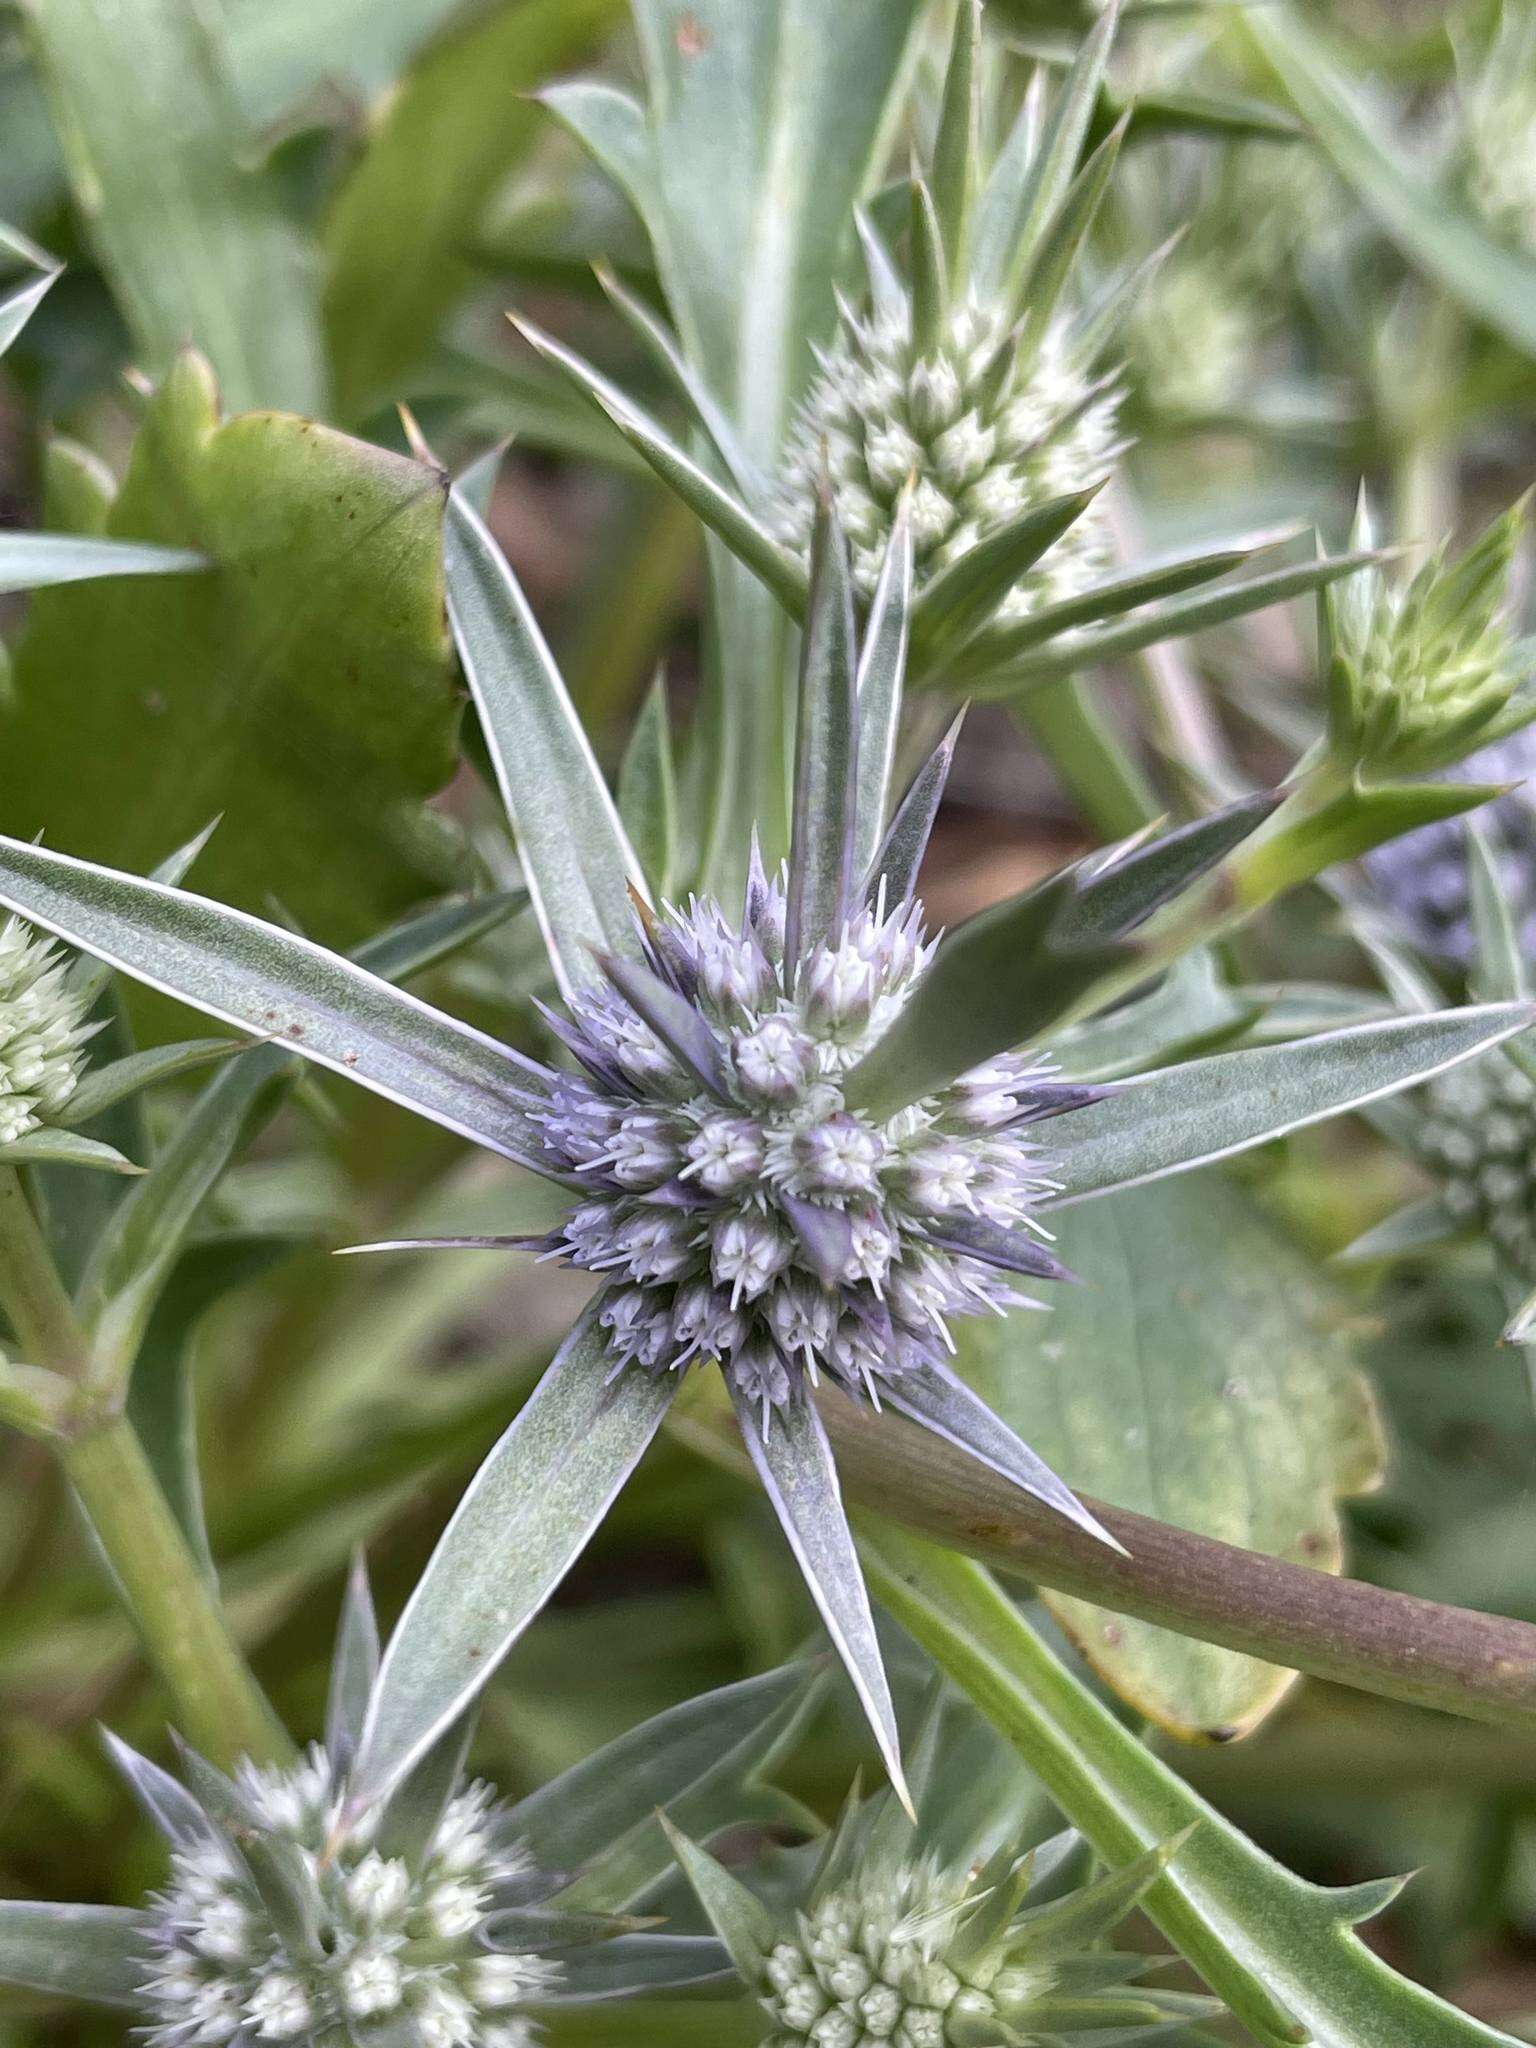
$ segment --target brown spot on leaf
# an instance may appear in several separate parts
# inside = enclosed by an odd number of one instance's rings
[[[675,36],[676,45],[680,55],[686,58],[696,57],[703,54],[709,46],[709,36],[696,15],[690,11],[684,13],[679,19]]]

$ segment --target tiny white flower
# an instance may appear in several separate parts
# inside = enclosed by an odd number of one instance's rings
[[[347,2012],[355,2018],[366,2018],[396,2010],[401,2001],[404,1981],[400,1962],[391,1952],[375,1948],[363,1948],[354,1953],[346,1963],[341,1976],[342,1996]]]
[[[262,2039],[285,2041],[294,2039],[311,2025],[312,2009],[303,1984],[296,1976],[283,1972],[271,1972],[259,1981],[247,2002],[247,2011]]]

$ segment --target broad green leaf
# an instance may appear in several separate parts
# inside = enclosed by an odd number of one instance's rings
[[[1157,603],[1119,623],[1067,634],[1033,654],[1024,654],[1005,664],[988,663],[984,674],[955,676],[978,697],[1006,697],[1173,638],[1178,638],[1262,609],[1286,599],[1315,591],[1380,558],[1370,551],[1355,551],[1296,565],[1242,581],[1222,591]]]
[[[308,1058],[509,1157],[523,1157],[530,1131],[518,1099],[530,1078],[530,1065],[515,1052],[313,943],[220,903],[28,845],[0,839],[0,902],[147,985]],[[233,1073],[261,1055],[246,1054]]]
[[[0,532],[0,594],[121,576],[149,576],[198,572],[210,566],[206,558],[192,549],[159,547],[140,543],[67,534]]]
[[[432,344],[444,319],[479,275],[465,252],[488,202],[538,141],[545,117],[527,94],[554,73],[576,66],[598,47],[623,14],[619,0],[517,0],[471,16],[429,47],[392,92],[330,210],[324,230],[323,313],[341,417],[353,420],[394,396]]]
[[[812,1401],[805,1399],[759,1413],[753,1397],[733,1391],[738,1424],[748,1451],[871,1728],[890,1781],[905,1808],[912,1806],[902,1771],[900,1737],[886,1674],[825,1428]]]
[[[1337,1572],[1344,1560],[1336,1497],[1367,1489],[1380,1475],[1380,1451],[1368,1395],[1355,1363],[1342,1300],[1304,1256],[1225,1177],[1217,1173],[1095,1204],[1060,1218],[1053,1250],[1092,1285],[1053,1291],[1049,1316],[1025,1313],[956,1326],[960,1368],[993,1409],[1071,1485],[1095,1497],[1254,1551]],[[1247,1732],[1279,1702],[1295,1674],[1076,1600],[1048,1593],[1046,1600],[1096,1668],[1139,1713],[1185,1737],[1226,1739]]]
[[[813,543],[810,600],[802,638],[797,712],[794,794],[785,933],[786,959],[798,962],[839,925],[847,912],[858,787],[855,629],[850,564],[846,541],[830,501],[819,509]]]
[[[1051,1134],[1060,1207],[1206,1164],[1417,1084],[1531,1027],[1531,1004],[1489,1005],[1352,1026],[1285,1044],[1216,1055],[1121,1084],[1112,1095],[1058,1120]]]
[[[198,870],[203,887],[255,908],[277,896],[308,931],[347,944],[444,885],[443,828],[419,807],[453,772],[458,713],[450,681],[440,570],[441,478],[419,465],[297,418],[263,412],[221,422],[206,366],[184,356],[145,411],[122,491],[107,514],[107,537],[196,546],[215,566],[203,574],[100,582],[38,594],[15,652],[14,699],[0,713],[0,817],[19,838],[38,832],[82,855],[145,871],[171,846],[223,816]],[[60,747],[66,726],[80,743]]]
[[[880,1598],[1019,1752],[1063,1812],[1111,1867],[1125,1865],[1199,1823],[1179,1854],[1144,1895],[1144,1910],[1264,2048],[1375,2048],[1411,2042],[1414,2048],[1517,2048],[1512,2038],[1460,2012],[1396,1973],[1360,1940],[1353,1927],[1385,1904],[1399,1887],[1394,1879],[1337,1891],[1315,1886],[1286,1871],[1194,1792],[1049,1651],[981,1567],[883,1526],[864,1540],[865,1560]]]
[[[593,980],[592,946],[634,956],[640,952],[631,886],[644,890],[644,877],[558,670],[522,592],[495,541],[461,492],[450,496],[444,543],[450,620],[518,845],[525,878],[557,974],[567,993]]]
[[[141,2006],[138,1990],[146,1972],[148,1915],[123,1908],[24,1901],[0,1901],[0,1982],[66,1998],[137,2011]]]
[[[1536,260],[1528,251],[1497,242],[1473,216],[1429,181],[1390,132],[1328,44],[1287,5],[1266,6],[1236,11],[1233,26],[1287,95],[1342,178],[1406,258],[1519,349],[1536,354]]]
[[[536,1390],[471,1482],[403,1612],[386,1650],[354,1772],[353,1797],[361,1809],[392,1787],[463,1712],[564,1577],[661,1424],[677,1388],[673,1377],[626,1371],[609,1383],[613,1360],[594,1305],[584,1313]]]
[[[211,359],[233,411],[278,407],[314,415],[325,411],[325,380],[314,286],[301,239],[235,96],[221,24],[172,0],[126,0],[104,11],[94,0],[49,0],[29,17],[34,44],[78,206],[134,339],[139,365],[159,377],[189,342]]]
[[[626,749],[619,777],[617,797],[620,819],[647,880],[652,901],[670,900],[680,868],[678,803],[665,679],[658,674],[647,694]]]
[[[776,1744],[806,1698],[810,1667],[793,1664],[689,1700],[652,1718],[518,1802],[507,1823],[542,1868],[592,1871],[563,1893],[561,1903],[630,1906],[671,1859],[655,1819],[665,1809],[680,1825],[710,1835],[739,1807],[742,1787]]]
[[[835,313],[832,285],[854,202],[862,193],[916,15],[914,0],[847,0],[831,11],[817,0],[639,0],[634,15],[649,86],[652,204],[642,204],[668,301],[686,351],[735,424],[749,457],[766,470],[774,466],[791,408],[812,368],[811,347],[830,332]]]

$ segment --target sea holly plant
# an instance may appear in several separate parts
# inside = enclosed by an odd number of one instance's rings
[[[729,1980],[729,1952],[710,1936],[663,1930],[656,1914],[636,1910],[667,1876],[670,1857],[661,1822],[670,1810],[711,1835],[751,1810],[753,1783],[791,1732],[807,1698],[810,1672],[793,1665],[705,1695],[656,1716],[518,1801],[468,1772],[474,1715],[465,1716],[388,1797],[359,1806],[349,1782],[378,1660],[379,1634],[363,1568],[354,1570],[332,1663],[324,1740],[274,1763],[241,1759],[228,1774],[183,1744],[174,1775],[108,1733],[107,1754],[170,1853],[168,1879],[140,1908],[0,1902],[0,1983],[121,2011],[155,2048],[252,2048],[259,2042],[410,2044],[408,2048],[532,2048],[536,2014],[673,1987]]]
[[[567,1204],[563,1222],[539,1238],[438,1238],[565,1259],[603,1282],[537,1389],[471,1484],[392,1635],[359,1744],[351,1791],[360,1806],[384,1797],[459,1718],[559,1583],[659,1429],[688,1370],[719,1362],[741,1430],[899,1787],[895,1714],[815,1394],[823,1381],[916,1421],[1103,1542],[1098,1522],[947,1366],[949,1324],[1065,1281],[1041,1220],[1050,1203],[1185,1169],[1418,1080],[1521,1029],[1531,1010],[1519,1001],[1319,1035],[1242,1055],[1223,1087],[1187,1065],[1110,1093],[1059,1078],[1038,1049],[1054,1030],[1124,995],[1233,918],[1230,867],[1275,805],[1267,794],[1089,858],[931,941],[913,890],[953,748],[946,738],[893,806],[890,789],[909,615],[910,551],[899,524],[861,636],[848,551],[831,503],[823,502],[802,652],[790,858],[777,876],[753,861],[741,909],[697,896],[681,907],[655,900],[520,589],[467,496],[455,490],[448,511],[449,617],[564,1000],[548,1021],[571,1063],[547,1064],[511,1049],[288,931],[187,892],[9,841],[0,855],[0,902],[135,977],[365,1084],[548,1180]]]
[[[673,1824],[667,1826],[680,1863],[739,1974],[766,2014],[765,2048],[894,2042],[902,2048],[977,2048],[989,2044],[1144,2038],[1194,2042],[1186,2023],[1221,2011],[1215,1999],[1141,1985],[1161,1960],[1116,1951],[1103,1945],[1179,1849],[1173,1841],[1092,1882],[1071,1882],[1081,1840],[1070,1831],[1029,1848],[1009,1836],[998,1844],[993,1814],[960,1843],[949,1826],[954,1790],[936,1755],[942,1720],[935,1712],[912,1749],[918,1819],[904,1813],[890,1791],[862,1800],[857,1785],[825,1841],[796,1853],[767,1902]]]
[[[590,83],[554,89],[545,99],[620,182],[651,233],[677,332],[603,269],[598,274],[615,306],[658,364],[689,422],[689,446],[581,356],[525,318],[515,323],[534,349],[568,376],[740,562],[798,616],[806,609],[813,513],[825,464],[852,550],[857,585],[867,601],[903,507],[914,555],[912,683],[1015,699],[1104,660],[1328,584],[1360,564],[1360,553],[1291,563],[1229,582],[1269,541],[1239,541],[1167,561],[1117,567],[1102,493],[1124,454],[1115,353],[1138,291],[1162,251],[1105,281],[1088,277],[1087,242],[1116,170],[1126,123],[1094,142],[1120,8],[1105,8],[1056,86],[1041,69],[994,147],[981,111],[1001,98],[979,0],[964,0],[955,17],[930,157],[896,185],[871,191],[855,222],[860,277],[773,447],[743,441],[728,395],[715,390],[670,256],[681,240],[672,187],[647,159],[648,132],[663,127],[675,81],[668,77],[649,110]]]

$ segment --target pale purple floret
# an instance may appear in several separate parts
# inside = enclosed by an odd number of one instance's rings
[[[1019,1270],[1054,1278],[1060,1270],[1045,1248],[1019,1255],[1019,1233],[1044,1238],[1036,1213],[1052,1189],[1048,1162],[1028,1127],[1095,1094],[1054,1081],[1049,1065],[1024,1055],[995,1058],[885,1122],[872,1122],[844,1103],[842,1079],[894,1020],[932,956],[916,901],[859,906],[792,971],[784,961],[786,883],[754,867],[739,928],[710,901],[665,910],[645,935],[652,974],[690,1007],[686,1035],[669,1026],[666,1040],[609,981],[574,999],[561,1032],[582,1070],[555,1079],[547,1104],[535,1112],[549,1169],[587,1192],[542,1249],[611,1283],[601,1314],[617,1370],[633,1365],[658,1374],[716,1358],[739,1393],[771,1410],[824,1374],[870,1399],[918,1367],[940,1365],[952,1347],[950,1320],[1029,1302],[1016,1286]]]

